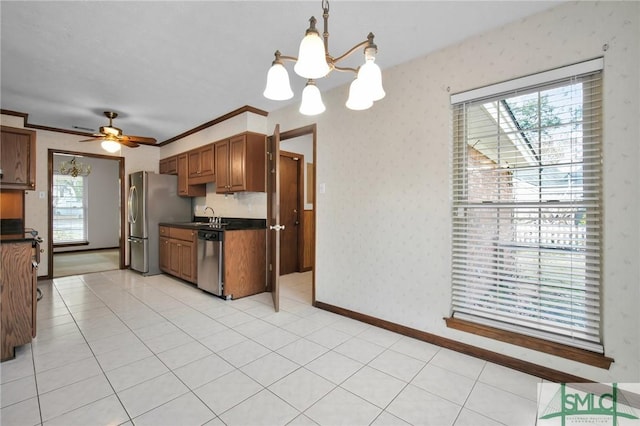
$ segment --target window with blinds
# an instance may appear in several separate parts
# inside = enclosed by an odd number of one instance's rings
[[[602,58],[452,96],[453,111],[452,244],[452,308],[454,317],[498,328],[602,353],[600,329],[601,160]]]
[[[87,178],[82,176],[74,177],[70,175],[62,175],[54,172],[53,179],[53,238],[52,240],[54,244],[65,244],[82,243],[87,241],[87,192],[86,190]]]

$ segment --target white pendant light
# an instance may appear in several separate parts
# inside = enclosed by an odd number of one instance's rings
[[[349,91],[349,96],[345,104],[347,108],[354,110],[365,110],[369,108],[373,105],[373,102],[365,84],[358,76],[351,84]]]
[[[273,62],[271,67],[268,72],[266,87],[263,94],[266,98],[273,100],[287,100],[292,98],[294,94],[291,88],[288,73],[280,58],[280,52],[276,51],[276,58]]]
[[[313,115],[317,115],[325,111],[326,108],[322,100],[320,92],[313,80],[309,80],[302,93],[302,99],[299,111],[302,114],[311,116]]]
[[[310,20],[310,26],[300,44],[298,58],[293,70],[302,77],[309,79],[321,78],[325,76],[329,73],[330,69],[326,61],[326,54],[323,40],[319,34],[315,27],[316,20],[313,16]]]
[[[105,150],[111,153],[115,153],[121,149],[121,145],[117,142],[110,140],[105,140],[101,142],[101,147]]]
[[[368,57],[365,62],[365,64],[360,67],[358,74],[358,80],[361,80],[373,102],[377,101],[385,97],[386,94],[382,86],[382,82],[381,71],[378,65],[374,63],[375,59],[374,57]]]

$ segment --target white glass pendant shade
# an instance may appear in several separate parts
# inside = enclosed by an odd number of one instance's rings
[[[105,140],[101,143],[101,147],[105,150],[111,153],[114,153],[120,150],[121,146],[118,142],[113,141],[109,140]]]
[[[361,80],[373,102],[379,100],[385,97],[386,94],[382,86],[382,82],[381,71],[378,65],[375,63],[373,58],[367,58],[364,65],[361,66],[358,75],[358,80]]]
[[[293,70],[303,78],[312,79],[321,78],[325,76],[329,73],[330,69],[326,61],[326,57],[324,43],[317,31],[309,29],[300,44],[298,58]]]
[[[302,114],[311,116],[319,114],[325,111],[325,106],[322,100],[320,91],[319,90],[313,81],[309,81],[304,89],[302,93],[302,99],[299,111]]]
[[[354,110],[365,110],[369,108],[373,105],[373,101],[369,92],[363,81],[358,77],[351,83],[349,91],[349,95],[348,99],[345,104],[347,108]]]
[[[285,67],[280,63],[274,63],[268,72],[266,87],[263,94],[266,98],[273,100],[284,100],[291,99],[294,95],[290,85],[288,73]]]

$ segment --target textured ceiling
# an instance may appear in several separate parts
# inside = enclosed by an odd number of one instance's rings
[[[245,105],[271,111],[282,107],[284,103],[267,100],[262,96],[266,75],[276,49],[296,57],[299,42],[308,26],[309,16],[317,16],[321,31],[321,1],[274,2],[270,1],[115,1],[63,1],[41,2],[2,0],[0,4],[1,26],[1,108],[29,114],[29,124],[73,130],[75,126],[95,130],[108,122],[101,111],[112,110],[121,114],[114,124],[127,134],[149,136],[164,141]],[[330,3],[329,46],[331,55],[338,56],[373,32],[379,50],[376,62],[384,69],[411,60],[485,31],[539,12],[561,3],[540,1],[446,1],[335,1]],[[350,81],[351,75],[335,73],[317,82],[322,92]],[[304,80],[295,75],[291,63],[288,68],[295,96],[290,102],[299,102]],[[362,60],[361,55],[355,53],[343,64],[356,67]]]

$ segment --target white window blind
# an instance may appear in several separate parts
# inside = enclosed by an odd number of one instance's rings
[[[454,317],[602,353],[600,321],[601,165],[601,59],[578,68],[574,66],[497,85],[475,92],[453,96],[453,131],[452,224],[452,308]],[[576,69],[587,71],[577,75],[573,73]],[[545,81],[544,74],[554,79]]]

